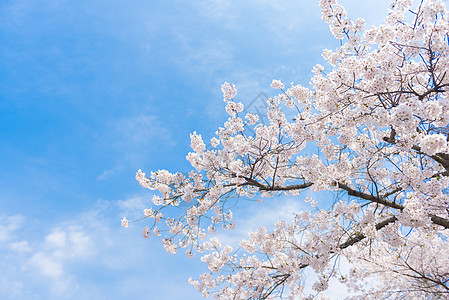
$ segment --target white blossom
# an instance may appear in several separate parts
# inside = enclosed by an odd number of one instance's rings
[[[201,261],[207,265],[209,272],[199,275],[197,280],[189,279],[189,283],[205,297],[212,295],[217,299],[273,299],[284,291],[292,299],[307,299],[303,291],[312,289],[318,293],[327,290],[332,277],[346,285],[355,299],[373,299],[396,298],[423,299],[446,296],[449,289],[449,244],[447,240],[449,227],[449,75],[448,17],[444,2],[439,0],[425,0],[414,10],[412,0],[397,0],[393,2],[384,23],[365,29],[366,23],[363,19],[352,20],[337,0],[319,0],[322,17],[341,46],[333,50],[324,50],[322,56],[327,61],[326,68],[318,64],[313,69],[310,85],[292,84],[286,91],[281,81],[273,80],[270,86],[280,94],[268,98],[266,115],[244,112],[244,104],[234,101],[237,91],[234,85],[226,82],[221,87],[228,119],[210,140],[210,147],[206,147],[201,135],[194,131],[190,136],[191,151],[186,157],[194,170],[186,175],[160,170],[146,174],[139,169],[135,178],[142,187],[156,191],[152,199],[153,207],[143,210],[145,222],[151,222],[141,232],[146,239],[150,236],[150,227],[154,236],[160,237],[165,250],[173,254],[183,247],[187,256],[202,253]],[[213,235],[239,226],[239,218],[233,209],[244,198],[262,203],[262,198],[277,198],[268,201],[305,200],[300,211],[291,211],[292,220],[278,221],[271,230],[263,226],[248,233],[248,238],[239,242],[237,250],[223,244]],[[352,268],[347,272],[337,269],[340,259],[345,259]],[[316,272],[316,280],[303,281],[307,268]],[[330,209],[322,197],[334,199]],[[122,218],[122,227],[128,227],[128,219]]]
[[[128,226],[128,221],[125,216],[121,221],[121,225],[122,227],[127,228]]]

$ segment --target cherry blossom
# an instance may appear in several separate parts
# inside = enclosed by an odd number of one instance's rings
[[[176,253],[181,247],[188,257],[200,252],[209,271],[188,282],[204,296],[212,295],[217,299],[272,299],[282,297],[305,299],[327,290],[333,278],[345,284],[355,299],[404,298],[417,299],[449,297],[449,143],[449,74],[449,18],[442,0],[423,0],[414,8],[411,0],[393,0],[384,24],[367,28],[363,19],[351,20],[343,7],[335,0],[319,0],[322,17],[341,46],[333,50],[325,49],[322,54],[327,66],[315,65],[309,86],[293,83],[286,85],[274,79],[270,86],[280,92],[267,100],[266,124],[253,112],[246,112],[242,103],[235,101],[237,91],[235,85],[225,82],[221,87],[228,119],[210,140],[211,147],[207,147],[201,135],[194,132],[190,135],[192,151],[186,157],[193,169],[187,175],[161,170],[147,174],[138,169],[136,179],[142,187],[158,192],[153,198],[153,207],[144,210],[144,237],[159,236],[167,252]],[[293,212],[291,220],[279,220],[271,231],[261,226],[235,247],[223,245],[212,235],[223,230],[231,230],[238,226],[231,209],[239,203],[238,199],[255,199],[254,204],[274,198],[289,198],[307,202],[311,210]],[[315,293],[307,296],[304,276],[305,269],[312,269],[317,275],[315,282],[306,281],[307,288]],[[348,273],[340,270],[337,262],[342,259],[350,263],[351,269]],[[331,203],[320,196],[321,191],[334,194],[336,200]],[[127,228],[128,220],[123,217],[122,226]],[[301,194],[308,190],[307,198]]]
[[[125,228],[128,227],[128,221],[125,216],[121,221],[121,226]]]

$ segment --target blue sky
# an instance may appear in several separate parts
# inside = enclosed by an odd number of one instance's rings
[[[186,281],[205,270],[198,257],[190,259],[181,254],[174,256],[164,252],[158,239],[141,239],[142,223],[134,224],[125,230],[120,227],[120,220],[125,214],[130,219],[138,217],[149,204],[152,193],[141,188],[133,178],[137,169],[148,171],[162,169],[185,172],[190,170],[185,157],[190,150],[189,133],[196,131],[209,139],[226,118],[220,88],[224,81],[234,82],[238,89],[238,100],[249,104],[260,92],[275,95],[269,86],[272,79],[308,84],[312,66],[321,61],[321,49],[338,47],[339,43],[333,39],[326,24],[320,20],[318,1],[304,0],[278,2],[262,0],[235,1],[217,0],[175,1],[131,0],[127,1],[3,0],[0,4],[0,267],[0,299],[202,299]],[[292,207],[302,209],[296,200],[266,202],[261,206],[243,205],[235,215],[246,218],[231,239],[237,239],[260,222],[270,224],[277,219],[271,212],[276,209],[281,217],[288,218]],[[370,1],[343,0],[351,17],[366,17],[368,24],[379,23],[385,15],[388,1]]]

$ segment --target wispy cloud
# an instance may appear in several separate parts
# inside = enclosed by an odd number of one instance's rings
[[[0,228],[9,233],[2,238],[0,253],[5,260],[0,260],[0,267],[3,271],[0,275],[0,298],[9,300],[26,299],[75,299],[79,300],[90,299],[112,299],[121,298],[146,299],[149,288],[156,297],[162,299],[164,291],[162,286],[171,291],[173,299],[180,298],[181,294],[192,293],[191,297],[185,299],[201,299],[188,284],[187,280],[192,269],[193,261],[183,261],[191,269],[184,272],[178,269],[169,281],[153,273],[160,272],[166,276],[174,271],[165,268],[172,266],[175,258],[156,245],[149,246],[148,240],[142,238],[140,233],[142,225],[137,224],[127,229],[120,228],[120,218],[129,213],[140,217],[143,208],[147,207],[149,201],[147,197],[134,196],[123,200],[99,201],[87,211],[73,216],[63,222],[51,224],[42,234],[38,233],[24,240],[18,233],[25,228],[26,224],[33,221],[23,216],[4,216],[0,221]],[[185,256],[179,259],[188,260]]]
[[[119,153],[118,161],[111,167],[105,170],[97,177],[97,181],[106,179],[117,172],[122,171],[125,165],[140,165],[149,160],[148,149],[152,149],[155,143],[162,143],[166,147],[174,147],[177,143],[171,128],[164,123],[156,115],[145,112],[141,112],[116,120],[111,120],[109,126],[107,138],[103,139],[103,143],[107,144],[107,147]]]
[[[123,215],[129,218],[133,218],[138,219],[143,216],[143,210],[152,206],[151,197],[153,193],[149,192],[150,195],[142,196],[134,196],[124,200],[119,200],[115,202],[117,206]]]
[[[113,174],[115,170],[113,169],[107,169],[109,170],[104,170],[102,174],[97,177],[97,180],[104,180],[112,174]]]
[[[238,24],[235,12],[235,9],[230,0],[204,0],[198,1],[195,4],[201,15],[202,15],[212,22],[221,23],[224,27],[229,28],[235,28]]]
[[[0,218],[2,221],[0,224],[0,242],[6,242],[12,239],[13,237],[13,232],[22,227],[23,222],[25,221],[25,217],[24,216],[19,214],[10,216],[7,216],[3,214]]]
[[[139,114],[122,119],[115,123],[115,131],[118,135],[116,141],[116,143],[122,146],[135,147],[143,146],[151,142],[151,140],[157,137],[170,144],[174,144],[174,140],[171,139],[171,135],[168,130],[162,125],[157,116],[148,114]]]
[[[71,226],[68,228],[55,228],[37,245],[28,261],[27,266],[29,266],[43,276],[49,278],[51,290],[54,295],[61,295],[66,293],[73,286],[76,279],[73,273],[68,270],[68,266],[74,263],[81,263],[95,254],[95,250],[94,243],[90,234],[86,232],[84,228],[77,226]]]
[[[18,242],[14,242],[10,243],[10,249],[14,252],[20,253],[24,253],[31,252],[32,250],[28,242],[29,241],[20,241]]]

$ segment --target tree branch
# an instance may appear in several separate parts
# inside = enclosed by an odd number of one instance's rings
[[[401,210],[405,209],[404,208],[404,206],[382,198],[374,196],[370,194],[363,193],[353,189],[346,185],[342,183],[337,182],[337,186],[342,189],[348,192],[348,195],[353,196],[370,201],[381,204],[385,206]]]
[[[362,233],[358,233],[353,237],[349,238],[346,242],[343,243],[338,246],[339,249],[344,249],[348,247],[353,245],[367,237]],[[393,216],[389,218],[388,218],[383,221],[375,225],[376,230],[379,230],[389,224],[392,223],[396,222],[398,219],[395,217],[397,216]]]
[[[309,182],[302,184],[291,185],[285,186],[270,186],[262,184],[254,179],[252,178],[244,177],[248,184],[254,186],[258,187],[260,191],[285,191],[303,189],[307,188],[313,185],[313,183]]]

